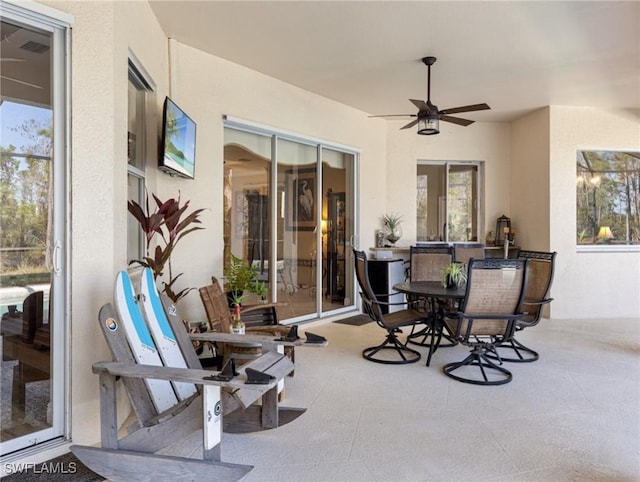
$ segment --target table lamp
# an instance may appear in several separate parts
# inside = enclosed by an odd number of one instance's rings
[[[610,239],[614,238],[614,236],[609,226],[601,226],[597,235],[596,238],[602,242],[607,243],[608,243]]]

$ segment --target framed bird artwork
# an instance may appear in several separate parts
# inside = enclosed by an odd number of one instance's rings
[[[286,185],[285,196],[285,203],[286,207],[285,218],[285,228],[289,231],[312,231],[317,225],[317,218],[316,214],[317,206],[316,186],[317,172],[315,168],[309,169],[299,169],[289,170],[285,172],[285,181]]]

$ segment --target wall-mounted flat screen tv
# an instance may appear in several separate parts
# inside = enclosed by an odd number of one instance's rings
[[[191,179],[194,179],[195,165],[196,125],[194,121],[167,96],[164,104],[163,113],[162,138],[160,151],[159,168],[171,175],[175,175]]]

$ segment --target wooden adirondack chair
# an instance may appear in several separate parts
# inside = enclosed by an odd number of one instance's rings
[[[226,293],[222,289],[216,277],[211,277],[212,283],[199,289],[200,297],[207,316],[210,331],[225,333],[230,331],[231,314]],[[241,310],[242,318],[246,326],[246,334],[253,334],[280,337],[285,336],[290,329],[290,326],[280,325],[278,319],[277,304],[259,304],[261,305],[243,306]],[[225,356],[225,351],[238,353],[243,351],[241,347],[236,347],[232,350],[227,350],[224,344],[218,343],[218,351]],[[285,347],[284,352],[295,364],[295,347]],[[251,348],[245,348],[249,359],[255,350]]]
[[[228,380],[214,378],[221,373],[202,369],[189,337],[175,307],[169,300],[159,297],[155,304],[163,300],[166,307],[161,327],[168,338],[173,339],[183,367],[142,365],[132,351],[132,343],[126,331],[126,325],[111,304],[104,305],[99,312],[99,321],[113,358],[113,362],[98,362],[93,365],[93,372],[99,375],[100,391],[101,447],[73,445],[71,450],[87,467],[110,480],[201,480],[226,481],[239,480],[251,470],[252,466],[221,462],[221,449],[223,416],[249,407],[261,398],[261,426],[269,428],[277,427],[281,421],[277,398],[277,383],[294,368],[291,360],[272,349],[279,344],[294,346],[303,344],[303,340],[287,341],[277,340],[273,337],[237,335],[248,341],[265,344],[265,351],[262,356],[238,368],[238,375]],[[127,391],[137,419],[137,428],[119,439],[116,406],[116,377],[121,377]],[[192,453],[185,457],[181,441],[196,430],[202,430],[202,459],[194,459]],[[159,383],[171,383],[175,403],[162,405],[151,386]],[[249,375],[272,378],[263,384],[248,383]],[[130,292],[127,302],[130,309],[138,302],[139,297]],[[225,338],[235,336],[227,334],[210,334]],[[157,320],[150,320],[147,313],[146,320],[149,324]],[[118,304],[118,312],[122,314],[122,307]],[[305,409],[297,409],[299,415]]]

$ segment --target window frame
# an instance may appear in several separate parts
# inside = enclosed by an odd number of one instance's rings
[[[443,239],[439,240],[439,235],[436,235],[434,240],[421,240],[416,242],[425,243],[436,243],[445,242],[449,243],[458,242],[482,242],[483,238],[484,214],[482,209],[485,194],[483,181],[484,175],[484,161],[476,160],[469,161],[449,160],[425,159],[418,159],[416,163],[416,238],[417,241],[418,217],[417,219],[418,188],[417,184],[418,178],[418,170],[420,166],[439,166],[444,168],[445,181],[444,198],[444,203],[438,206],[437,210],[442,213],[445,220],[446,227],[443,231]],[[475,202],[473,208],[475,210],[476,224],[476,241],[451,240],[449,234],[450,230],[449,223],[449,197],[451,168],[457,166],[472,166],[476,168],[475,194]]]
[[[581,194],[588,195],[587,191],[580,192],[581,187],[588,184],[589,180],[584,176],[587,171],[599,174],[607,174],[623,172],[610,169],[605,171],[595,170],[591,171],[582,166],[580,162],[584,157],[580,153],[590,152],[621,153],[625,153],[634,157],[640,159],[640,151],[632,149],[588,148],[580,148],[576,150],[576,196],[575,200],[576,212],[576,216],[575,220],[576,224],[575,235],[576,251],[580,253],[607,252],[640,252],[640,242],[635,244],[619,243],[614,244],[602,243],[580,244],[578,238],[578,232],[580,209],[578,198]],[[599,207],[595,189],[600,187],[601,183],[600,180],[595,188],[594,186],[593,208],[598,209]]]
[[[146,167],[149,152],[148,145],[149,139],[153,138],[149,131],[152,124],[149,120],[151,111],[150,104],[155,96],[155,87],[149,75],[135,56],[131,51],[128,58],[128,79],[127,88],[132,84],[138,92],[143,92],[142,111],[136,113],[136,131],[142,133],[142,138],[136,141],[136,149],[141,149],[140,157],[142,161],[139,167],[127,161],[127,199],[136,201],[141,206],[145,206],[146,188]],[[145,242],[143,230],[131,215],[127,213],[127,260],[142,259],[145,252]],[[129,238],[133,232],[129,223],[137,229],[138,237],[136,245],[137,253],[131,252],[133,248]],[[135,183],[137,190],[137,199],[132,199],[130,188],[130,183]],[[129,123],[130,110],[127,106],[127,134]],[[127,143],[129,139],[127,135]]]

